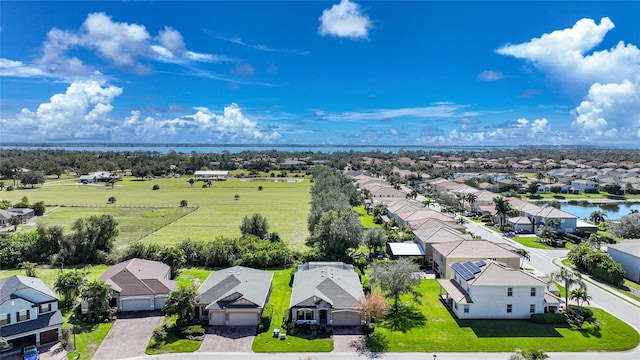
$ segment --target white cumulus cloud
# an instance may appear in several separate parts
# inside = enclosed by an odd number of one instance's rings
[[[319,19],[321,23],[318,30],[320,35],[328,35],[355,40],[364,39],[368,38],[368,34],[373,25],[368,16],[362,13],[359,4],[346,0],[341,0],[340,4],[334,4],[330,9],[325,9]]]
[[[512,56],[530,61],[538,69],[546,74],[548,78],[563,85],[570,94],[582,96],[582,100],[571,112],[573,120],[572,125],[583,140],[591,140],[604,137],[613,140],[625,139],[629,141],[637,140],[640,135],[640,49],[634,45],[619,41],[613,48],[597,51],[591,51],[601,43],[606,35],[615,25],[609,18],[603,17],[598,25],[593,19],[581,19],[570,28],[554,31],[524,43],[513,45],[507,45],[497,50],[499,54]],[[543,125],[541,121],[534,129],[538,129]]]
[[[40,104],[35,112],[25,108],[11,120],[5,119],[1,120],[4,129],[8,131],[7,136],[15,135],[15,131],[20,131],[29,139],[47,140],[97,138],[103,137],[109,134],[116,123],[110,118],[110,114],[113,109],[112,103],[116,97],[122,94],[122,89],[115,86],[109,86],[98,80],[87,80],[74,82],[68,86],[65,92],[53,95],[49,102]]]

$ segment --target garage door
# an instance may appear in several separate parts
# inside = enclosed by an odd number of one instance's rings
[[[259,322],[258,316],[256,312],[230,312],[229,315],[229,325],[238,326],[253,326],[258,324]]]
[[[150,299],[121,299],[121,311],[150,311]]]
[[[226,319],[225,312],[223,311],[210,311],[209,314],[210,321],[210,325],[226,325]]]
[[[361,325],[361,315],[357,312],[346,312],[342,312],[332,313],[332,324],[335,326],[352,326]]]
[[[40,344],[45,344],[58,341],[58,330],[56,329],[52,329],[54,330],[51,330],[40,333]]]
[[[161,310],[164,303],[166,299],[166,297],[156,297],[155,300],[155,310]]]

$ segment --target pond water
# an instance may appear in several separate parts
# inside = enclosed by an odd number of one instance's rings
[[[577,216],[579,219],[588,219],[590,215],[593,211],[602,211],[606,212],[605,220],[618,220],[622,217],[629,214],[632,210],[636,210],[640,211],[640,204],[636,203],[631,204],[627,203],[590,205],[572,205],[565,203],[561,204],[561,210]]]

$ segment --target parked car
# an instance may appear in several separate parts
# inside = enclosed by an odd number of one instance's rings
[[[39,360],[39,353],[37,347],[34,345],[30,345],[23,348],[23,360]]]

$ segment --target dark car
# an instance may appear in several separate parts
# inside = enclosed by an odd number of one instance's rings
[[[23,360],[39,360],[39,353],[37,347],[34,345],[30,345],[23,348]]]

